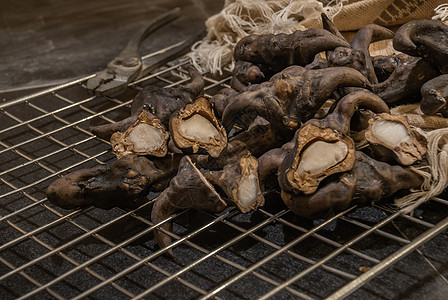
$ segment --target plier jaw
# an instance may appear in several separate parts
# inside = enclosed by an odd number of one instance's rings
[[[117,57],[108,63],[107,68],[96,74],[97,75],[87,81],[87,89],[91,90],[96,96],[114,95],[124,89],[131,82],[137,78],[142,69],[143,62],[140,57]]]
[[[151,58],[148,62],[143,63],[139,50],[140,43],[151,33],[162,26],[172,21],[180,16],[180,9],[176,8],[160,16],[153,20],[141,30],[134,35],[120,54],[107,64],[107,68],[97,73],[96,76],[88,80],[86,85],[87,89],[91,91],[97,96],[106,96],[115,95],[125,90],[129,83],[144,76],[158,67],[171,60],[184,54],[190,50],[192,44],[198,39],[199,35],[195,35],[193,39],[188,40],[176,47]],[[201,30],[201,36],[206,32]]]

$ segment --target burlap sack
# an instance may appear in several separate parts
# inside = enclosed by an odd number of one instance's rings
[[[412,20],[430,18],[434,15],[434,9],[440,5],[448,2],[442,0],[353,0],[349,1],[340,1],[343,5],[339,12],[336,14],[333,13],[338,9],[337,5],[330,9],[333,14],[333,22],[340,31],[351,31],[356,30],[365,25],[372,23],[388,27],[396,25],[400,25]],[[308,25],[311,27],[318,27],[322,25],[319,19]]]

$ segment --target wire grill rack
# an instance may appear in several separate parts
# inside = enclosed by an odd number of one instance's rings
[[[118,209],[104,210],[95,208],[64,210],[47,203],[45,188],[57,178],[78,169],[88,168],[114,160],[109,143],[89,133],[88,125],[117,121],[129,115],[129,105],[134,95],[145,85],[175,86],[187,81],[186,60],[177,60],[161,68],[157,72],[131,84],[123,95],[115,98],[91,96],[85,89],[85,82],[94,75],[12,101],[0,104],[0,243],[0,298],[73,299],[89,298],[112,299],[145,298],[156,299],[190,298],[245,299],[261,298],[302,299],[339,298],[346,297],[391,298],[428,293],[422,281],[435,278],[439,288],[448,290],[446,253],[447,239],[444,231],[448,226],[448,201],[437,197],[418,208],[412,216],[402,214],[388,207],[353,207],[325,220],[306,221],[295,216],[284,206],[278,194],[269,191],[266,195],[266,207],[244,215],[232,207],[217,215],[187,210],[170,217],[174,222],[172,237],[175,258],[164,256],[167,248],[159,249],[152,234],[159,224],[153,224],[149,218],[151,204],[156,195],[150,194],[148,203],[132,211]],[[229,84],[230,74],[217,77],[205,75],[206,94],[211,95]]]

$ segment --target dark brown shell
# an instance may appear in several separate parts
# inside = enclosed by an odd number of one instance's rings
[[[140,113],[139,117],[136,122],[132,125],[123,133],[119,132],[115,132],[111,137],[111,141],[113,153],[119,158],[129,154],[144,155],[149,155],[159,157],[163,157],[167,154],[168,148],[167,143],[169,138],[169,134],[165,130],[160,121],[160,120],[153,118],[149,117],[145,110]],[[133,132],[133,131],[142,126],[149,126],[156,130],[158,130],[163,141],[158,145],[152,149],[141,149],[137,148],[130,138],[130,136]],[[150,145],[153,141],[149,139],[144,143]]]
[[[217,157],[225,148],[227,144],[227,135],[225,130],[217,119],[209,102],[206,98],[200,97],[193,103],[188,105],[182,109],[170,119],[170,130],[171,136],[176,146],[181,149],[192,150],[193,153],[198,153],[199,149],[203,149],[213,157]],[[181,122],[189,119],[195,116],[196,114],[204,118],[214,126],[220,136],[216,137],[210,137],[209,141],[205,142],[183,135],[180,131]]]
[[[369,126],[365,133],[365,137],[373,151],[384,157],[388,160],[387,157],[391,157],[400,164],[406,166],[414,164],[416,162],[421,160],[423,155],[426,153],[426,147],[423,141],[421,141],[411,128],[408,122],[406,115],[393,115],[385,113],[373,116],[369,121]],[[393,122],[402,125],[406,131],[410,140],[401,142],[398,146],[394,147],[379,139],[374,133],[373,128],[374,124],[379,121],[384,121]]]
[[[264,205],[264,197],[260,185],[258,173],[258,161],[252,155],[248,154],[241,157],[237,162],[226,165],[222,171],[212,171],[204,173],[204,176],[215,185],[219,186],[225,193],[229,199],[231,201],[236,205],[241,212],[246,213],[259,207]],[[256,189],[249,192],[255,192],[248,199],[243,196],[244,190],[248,186],[244,184],[249,182],[250,188]]]
[[[294,214],[309,218],[325,217],[331,211],[336,212],[341,211],[355,205],[363,205],[376,203],[391,196],[400,191],[406,191],[413,188],[418,188],[423,182],[423,178],[416,173],[411,168],[398,165],[391,165],[373,159],[358,150],[355,154],[356,158],[353,168],[321,186],[317,191],[311,194],[307,195],[303,193],[289,193],[283,190],[281,192],[282,199],[286,205]]]
[[[299,134],[295,137],[296,141],[296,145],[292,151],[288,153],[280,168],[286,172],[280,171],[280,176],[282,179],[283,184],[281,183],[282,188],[286,185],[288,186],[287,190],[293,189],[308,194],[312,193],[316,191],[320,182],[325,178],[332,174],[346,171],[351,169],[353,166],[355,158],[355,147],[352,139],[331,128],[320,128],[313,125],[307,125],[301,129]],[[347,151],[344,158],[336,164],[329,167],[321,172],[314,174],[306,171],[300,174],[297,171],[305,150],[316,141],[322,141],[330,143],[343,142],[347,147]]]

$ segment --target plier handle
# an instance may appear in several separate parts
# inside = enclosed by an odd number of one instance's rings
[[[139,31],[135,33],[126,46],[119,55],[110,61],[105,69],[97,73],[96,76],[88,80],[86,85],[88,89],[98,96],[115,95],[123,91],[127,87],[129,83],[144,76],[165,63],[184,54],[189,50],[191,46],[199,37],[195,35],[194,40],[190,39],[177,46],[151,58],[143,63],[139,49],[140,44],[148,35],[164,25],[171,22],[180,16],[180,8],[176,8],[161,15],[152,21]]]

